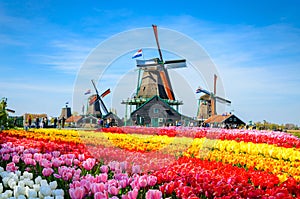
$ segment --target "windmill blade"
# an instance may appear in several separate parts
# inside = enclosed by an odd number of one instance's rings
[[[102,93],[100,97],[103,98],[107,95],[111,93],[110,87],[109,89],[108,89]]]
[[[186,62],[186,60],[184,59],[180,59],[182,60],[171,60],[165,61],[164,66],[165,64],[166,69],[182,68],[187,67]]]
[[[6,108],[6,111],[11,113],[15,113],[15,110],[10,109]]]
[[[159,59],[157,58],[153,58],[155,59],[143,60],[136,60],[137,67],[151,67],[160,65]]]
[[[152,25],[155,37],[157,46],[158,47],[159,57],[160,55],[160,60],[163,61],[162,53],[160,47],[158,39],[158,35],[157,26],[156,25]]]
[[[221,103],[224,103],[231,104],[231,101],[218,96],[215,96],[216,100]]]
[[[100,97],[99,99],[100,105],[104,111],[105,115],[108,114],[108,111],[104,103]]]
[[[207,94],[207,95],[211,95],[211,93],[210,92],[206,90],[201,88],[200,86],[196,91],[196,93],[202,93],[200,92]]]
[[[98,91],[95,84],[93,80],[91,80],[92,83],[96,92],[97,96],[99,96]]]

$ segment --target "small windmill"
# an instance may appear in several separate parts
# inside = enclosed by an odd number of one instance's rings
[[[96,94],[91,96],[90,99],[90,105],[93,105],[93,111],[97,116],[98,117],[102,118],[102,116],[108,114],[108,110],[105,105],[102,99],[104,97],[108,94],[110,93],[110,89],[108,89],[103,93],[100,95],[99,96],[98,90],[93,80],[91,80],[92,83],[95,90]],[[101,110],[102,108],[102,112]]]
[[[164,61],[163,58],[158,39],[157,25],[152,25],[155,37],[159,55],[159,58],[155,58],[147,60],[136,60],[137,67],[143,70],[143,74],[141,80],[138,79],[137,98],[150,98],[156,95],[163,99],[174,101],[175,99],[174,93],[172,87],[170,80],[169,75],[167,70],[173,68],[181,68],[186,67],[186,59]]]
[[[225,103],[230,105],[231,103],[231,101],[223,98],[216,95],[216,89],[217,75],[214,75],[214,91],[212,92],[210,92],[200,87],[196,90],[196,93],[205,93],[209,98],[206,97],[206,101],[210,101],[211,102],[207,105],[210,106],[211,111],[211,115],[208,112],[206,115],[214,116],[214,115],[218,114],[216,112],[216,101],[220,102],[221,103]],[[201,113],[200,105],[199,104],[198,113],[198,118],[199,116],[200,115],[205,115],[204,113]],[[207,111],[209,110],[208,108]]]

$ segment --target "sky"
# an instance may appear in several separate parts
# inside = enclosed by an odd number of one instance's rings
[[[300,15],[299,10],[300,2],[288,0],[284,1],[193,1],[140,1],[136,2],[120,1],[79,1],[39,0],[17,1],[0,0],[0,98],[4,97],[8,98],[8,106],[16,111],[13,115],[21,115],[25,113],[46,113],[50,116],[59,116],[67,101],[72,108],[76,91],[76,83],[91,55],[105,44],[110,42],[116,37],[132,30],[142,31],[143,28],[150,29],[152,24],[158,25],[160,36],[160,44],[166,57],[174,58],[171,49],[166,49],[167,43],[163,36],[164,31],[175,31],[194,42],[203,49],[202,53],[208,56],[219,74],[217,83],[225,90],[219,94],[231,100],[232,104],[223,109],[219,108],[218,113],[225,111],[233,112],[244,121],[264,121],[281,124],[290,123],[300,125],[300,58]],[[113,91],[105,100],[108,108],[117,107],[117,112],[120,116],[124,115],[124,107],[119,109],[121,98],[127,97],[120,94],[122,82],[132,83],[126,87],[131,91],[125,95],[131,96],[137,84],[137,73],[134,60],[130,59],[136,49],[131,48],[116,59],[112,60],[105,54],[99,54],[99,59],[108,59],[108,65],[105,74],[93,74],[97,81],[97,86],[100,92],[110,87]],[[190,70],[192,63],[186,68],[170,72],[171,80],[178,100],[183,100],[184,104],[181,110],[186,115],[195,116],[197,108],[197,99],[199,95],[194,93],[198,84],[211,91],[210,83],[200,78],[189,78],[194,74]],[[156,52],[152,49],[144,49],[145,58],[151,58]],[[84,89],[94,89],[89,81]],[[112,46],[111,51],[118,52],[118,46]],[[184,87],[180,88],[180,81],[187,82]],[[129,38],[128,42],[133,43],[134,38]],[[74,106],[74,111],[82,111]],[[185,53],[190,53],[188,47]],[[202,76],[207,73],[202,71]],[[86,104],[84,100],[80,104]],[[87,97],[82,94],[83,99]]]

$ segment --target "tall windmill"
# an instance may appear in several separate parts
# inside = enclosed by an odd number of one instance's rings
[[[147,60],[136,60],[137,67],[143,71],[142,78],[139,80],[136,98],[150,98],[154,96],[158,96],[162,99],[166,99],[171,101],[175,101],[175,96],[172,87],[168,72],[168,69],[175,68],[181,68],[186,67],[186,59],[164,61],[158,38],[158,33],[156,25],[152,25],[156,41],[158,52],[159,54],[159,58],[155,58]]]
[[[202,96],[200,99],[202,98],[205,102],[203,105],[199,103],[198,112],[197,116],[200,120],[200,118],[206,119],[208,118],[203,118],[204,115],[207,115],[208,117],[216,115],[216,102],[225,103],[230,105],[231,103],[231,101],[224,98],[220,97],[216,95],[216,91],[217,75],[214,75],[214,91],[212,92],[210,92],[200,87],[196,90],[196,93],[203,93],[207,95]],[[206,106],[206,108],[205,109],[201,109],[201,106]]]
[[[108,89],[103,93],[100,96],[98,90],[93,80],[91,80],[92,83],[95,90],[96,94],[91,96],[90,99],[90,106],[93,110],[90,111],[95,114],[97,117],[102,118],[104,114],[105,115],[108,114],[108,110],[105,105],[102,99],[105,96],[110,93],[110,89]],[[101,110],[102,108],[102,112]]]

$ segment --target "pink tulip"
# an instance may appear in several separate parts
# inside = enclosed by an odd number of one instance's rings
[[[70,166],[72,166],[73,160],[74,159],[65,159],[65,165]]]
[[[146,194],[146,199],[161,199],[162,197],[162,192],[158,190],[151,190],[150,188]]]
[[[137,174],[141,172],[140,170],[140,166],[138,165],[133,165],[132,168],[132,172],[133,174],[137,173]]]
[[[121,172],[125,172],[126,171],[128,167],[128,164],[125,160],[124,162],[120,162],[120,166]]]
[[[119,189],[114,186],[109,186],[108,189],[108,193],[112,195],[116,195],[114,196],[118,195],[119,191]]]
[[[52,159],[51,163],[52,161],[52,166],[55,167],[60,167],[62,165],[62,161],[60,160],[61,159],[56,158]]]
[[[137,199],[138,194],[138,190],[139,189],[135,188],[133,190],[128,192],[128,199]]]
[[[94,193],[98,192],[103,192],[105,189],[105,185],[102,183],[92,183],[91,185],[91,189],[92,193],[96,194]]]
[[[35,161],[41,161],[39,160],[43,159],[43,155],[40,153],[37,153],[33,154],[33,159],[37,160]]]
[[[40,166],[45,167],[43,168],[48,168],[52,167],[52,164],[49,160],[45,159],[41,159],[39,162]]]
[[[85,194],[85,192],[84,188],[80,187],[76,187],[74,188],[70,188],[69,191],[70,197],[73,199],[80,199],[84,198]]]
[[[26,165],[31,165],[35,166],[36,165],[36,161],[34,159],[30,158],[26,158],[23,160]]]
[[[147,176],[145,175],[141,176],[140,176],[138,180],[139,186],[139,187],[143,187],[142,188],[147,186]]]
[[[103,183],[107,182],[108,178],[108,177],[107,173],[103,173],[99,174],[96,178],[98,182],[105,182]]]
[[[108,193],[109,192],[106,191],[102,192],[98,192],[94,194],[94,199],[108,199],[109,198]]]
[[[52,154],[52,156],[56,158],[59,157],[60,153],[59,151],[53,151]]]
[[[2,154],[2,160],[7,161],[10,159],[10,154]]]
[[[12,157],[12,161],[17,164],[18,162],[19,164],[20,156],[19,155],[15,155]]]
[[[153,186],[156,185],[157,181],[157,177],[155,176],[149,175],[147,178],[147,182],[149,186]]]
[[[82,162],[83,161],[85,160],[85,155],[83,154],[79,154],[78,156],[78,160]]]
[[[47,177],[51,175],[54,171],[52,168],[44,168],[42,171],[43,176]]]
[[[15,164],[14,162],[11,162],[7,164],[6,167],[6,171],[10,171],[13,172],[17,170],[18,168]]]
[[[109,169],[109,167],[105,165],[102,165],[100,168],[101,172],[104,173],[108,173]]]
[[[93,158],[89,158],[83,162],[82,165],[84,168],[85,169],[89,171],[90,170],[94,167],[96,160]]]

